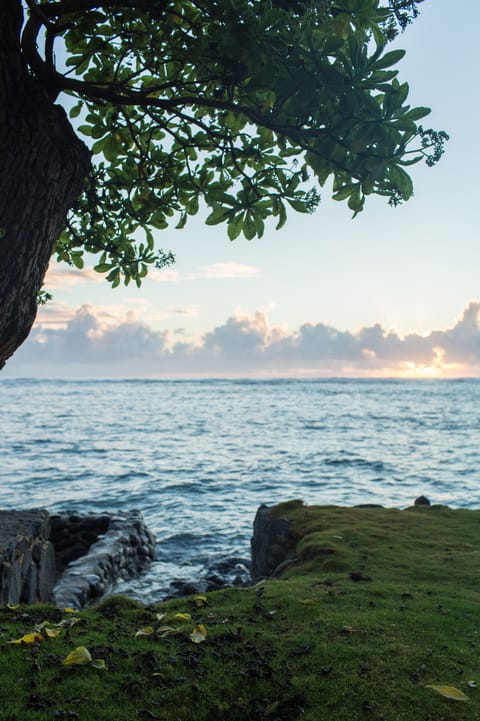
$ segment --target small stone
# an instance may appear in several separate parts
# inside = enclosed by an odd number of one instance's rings
[[[430,501],[426,496],[422,495],[415,499],[414,504],[416,506],[429,506],[431,505]]]
[[[356,582],[368,581],[372,581],[371,577],[360,572],[352,572],[349,577],[351,581]]]

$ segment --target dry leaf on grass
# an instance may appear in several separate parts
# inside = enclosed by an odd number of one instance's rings
[[[453,686],[445,685],[428,684],[425,688],[430,688],[434,690],[438,693],[446,698],[458,701],[468,701],[469,697],[465,695],[462,691],[457,688]]]

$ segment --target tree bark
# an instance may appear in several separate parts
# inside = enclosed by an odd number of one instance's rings
[[[2,0],[0,4],[0,358],[0,368],[29,334],[37,312],[37,294],[42,284],[55,243],[64,225],[67,212],[81,192],[90,166],[90,152],[74,133],[63,109],[52,101],[42,83],[30,73],[24,62],[20,47],[20,33],[23,21],[21,0]]]

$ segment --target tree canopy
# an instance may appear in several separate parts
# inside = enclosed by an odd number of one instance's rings
[[[408,105],[409,84],[398,82],[396,65],[405,51],[388,49],[388,42],[417,15],[417,2],[404,0],[181,0],[27,0],[28,16],[22,32],[21,49],[30,73],[43,85],[52,101],[70,95],[69,114],[79,134],[86,138],[92,155],[82,194],[71,204],[63,229],[55,245],[56,258],[82,268],[84,252],[98,254],[97,268],[114,285],[134,279],[139,286],[151,263],[160,267],[173,261],[171,252],[157,248],[158,230],[183,227],[204,203],[209,209],[207,224],[226,223],[229,238],[261,236],[270,217],[279,229],[286,221],[287,209],[311,213],[319,203],[319,189],[332,179],[333,199],[346,202],[354,215],[363,210],[367,195],[379,194],[395,205],[411,196],[414,188],[407,168],[423,159],[431,166],[441,157],[446,135],[418,124],[430,110]]]

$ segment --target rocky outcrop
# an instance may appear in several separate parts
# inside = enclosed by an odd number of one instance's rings
[[[253,535],[251,542],[252,568],[252,579],[254,583],[267,578],[278,575],[282,570],[296,561],[295,544],[290,534],[291,524],[289,520],[284,518],[275,518],[270,515],[270,508],[263,503],[257,511],[254,522]]]
[[[46,510],[33,511],[0,511],[0,605],[22,603],[55,602],[58,606],[80,608],[93,601],[97,600],[113,587],[116,581],[129,578],[142,572],[154,557],[155,537],[148,529],[139,510],[116,514],[86,514],[68,513],[50,516]]]
[[[170,582],[168,592],[166,598],[168,599],[181,597],[196,594],[201,594],[222,589],[228,587],[245,587],[251,585],[250,559],[241,557],[222,557],[210,562],[201,576],[191,580],[179,579],[174,579]]]
[[[135,510],[127,513],[79,516],[75,514],[69,514],[52,518],[52,527],[56,528],[53,538],[61,564],[70,561],[53,590],[56,606],[80,608],[100,598],[111,589],[116,581],[127,579],[142,572],[154,558],[155,538],[146,525],[140,512]],[[81,552],[87,543],[95,538],[85,553]]]
[[[55,580],[55,556],[53,544],[49,541],[50,531],[50,519],[47,511],[0,511],[0,605],[24,603],[49,602],[53,600],[52,592]]]

